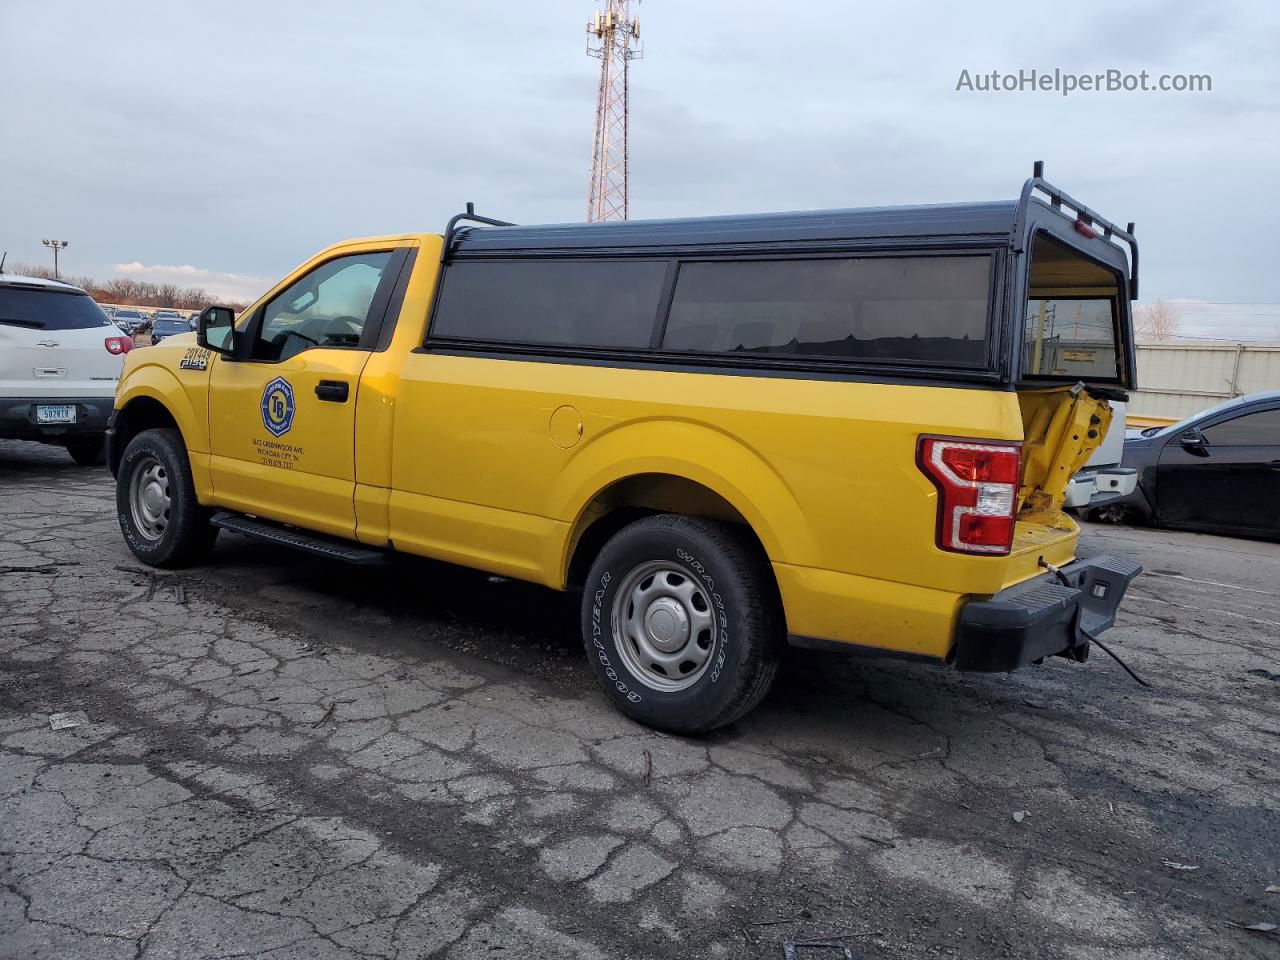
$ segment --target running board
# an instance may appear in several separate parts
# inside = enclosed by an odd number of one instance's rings
[[[219,511],[209,520],[213,526],[266,542],[282,545],[313,554],[358,565],[378,565],[386,562],[387,554],[383,551],[349,542],[312,533],[266,520],[258,519],[226,511]]]

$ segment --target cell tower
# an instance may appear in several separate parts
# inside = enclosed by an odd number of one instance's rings
[[[604,10],[596,12],[593,20],[587,23],[588,54],[602,60],[597,100],[592,165],[587,206],[587,221],[626,220],[629,213],[628,72],[630,60],[643,55],[639,43],[639,21],[630,17],[630,0],[603,0]]]

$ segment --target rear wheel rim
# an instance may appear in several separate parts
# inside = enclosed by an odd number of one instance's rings
[[[137,464],[132,474],[129,497],[131,516],[135,527],[142,536],[151,541],[157,541],[162,538],[169,524],[171,505],[168,474],[163,464],[154,456],[144,455]]]
[[[611,619],[615,645],[630,673],[639,681],[652,689],[667,692],[679,692],[696,684],[714,659],[719,640],[719,632],[708,594],[687,570],[669,561],[650,561],[637,566],[624,577],[614,599]]]

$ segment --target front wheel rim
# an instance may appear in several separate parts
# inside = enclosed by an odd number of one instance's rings
[[[146,540],[157,541],[162,538],[169,524],[171,505],[169,490],[169,477],[163,464],[153,456],[147,455],[140,459],[133,472],[130,484],[129,499],[131,516],[136,529]]]
[[[708,594],[687,570],[669,561],[651,561],[639,565],[624,577],[615,596],[612,609],[612,626],[615,645],[630,673],[649,688],[665,692],[680,692],[696,684],[713,660],[719,640],[719,631]]]

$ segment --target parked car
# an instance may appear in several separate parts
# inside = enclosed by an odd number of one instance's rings
[[[356,564],[380,563],[399,550],[581,593],[581,629],[589,663],[607,698],[634,720],[684,733],[712,730],[748,712],[771,687],[786,643],[835,650],[873,649],[962,670],[1006,671],[1056,655],[1083,662],[1141,566],[1120,556],[1077,556],[1078,525],[1061,511],[1068,477],[1096,448],[1113,399],[1135,384],[1131,299],[1137,288],[1134,236],[1044,182],[1038,169],[1017,200],[663,221],[516,226],[461,213],[442,232],[355,240],[325,249],[278,283],[237,321],[230,307],[206,308],[196,337],[154,347],[127,365],[109,441],[119,525],[128,548],[144,563],[165,568],[198,561],[222,529]]]
[[[83,289],[60,281],[6,274],[0,276],[0,438],[42,441],[65,446],[77,463],[91,465],[103,462],[104,436],[124,358],[134,344]]]
[[[167,337],[191,332],[190,323],[175,310],[157,310],[153,321],[151,341],[153,345],[157,344]]]
[[[114,319],[131,335],[141,331],[146,321],[140,311],[130,308],[118,308],[115,313]]]
[[[116,320],[113,311],[99,304],[97,305],[107,319],[123,334],[128,336],[129,332],[127,328],[123,323]]]
[[[1103,504],[1091,504],[1085,515],[1090,518],[1116,521],[1132,516],[1156,525],[1232,535],[1280,538],[1280,389],[1234,398],[1174,424],[1133,432],[1125,439],[1122,466],[1135,470],[1137,481],[1134,492]]]

